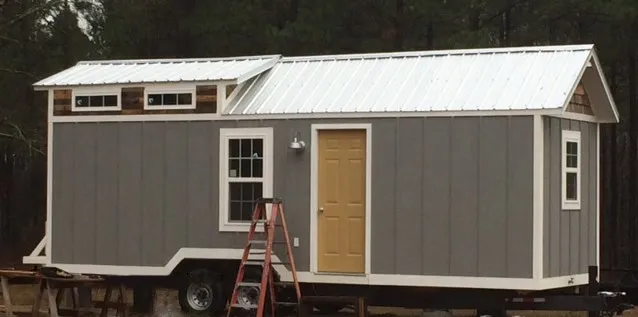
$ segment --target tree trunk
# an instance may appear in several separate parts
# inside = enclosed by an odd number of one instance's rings
[[[427,28],[427,32],[426,37],[427,35],[426,42],[427,40],[426,45],[428,50],[430,50],[434,49],[434,24],[431,20],[428,24]]]
[[[628,78],[629,92],[629,140],[628,149],[629,175],[628,204],[628,210],[636,210],[637,181],[638,173],[636,161],[637,159],[637,145],[636,145],[638,133],[638,113],[636,107],[636,62],[634,50],[634,44],[635,38],[631,32],[630,40],[627,51]],[[636,229],[631,229],[631,240],[634,244],[638,243],[638,235],[636,235]],[[630,264],[636,265],[636,256],[632,251]],[[638,217],[634,217],[634,228],[638,227]]]
[[[608,137],[604,138],[605,142],[602,145],[601,152],[603,159],[601,166],[608,167],[608,174],[606,178],[603,174],[603,179],[609,181],[602,184],[609,184],[602,188],[601,198],[602,208],[600,220],[602,222],[600,228],[609,234],[601,235],[602,239],[601,244],[605,249],[608,246],[613,246],[618,239],[618,233],[621,232],[620,222],[622,218],[618,216],[619,211],[618,196],[618,173],[616,125],[608,125],[602,130],[607,132]],[[618,68],[616,62],[611,64],[610,81],[610,89],[613,96],[616,96],[618,85],[617,79],[618,73]],[[618,256],[618,252],[613,252],[605,253],[601,252],[605,261],[601,259],[603,266],[611,267],[615,267],[619,261]],[[609,255],[608,259],[605,255]]]
[[[404,30],[403,23],[405,4],[404,0],[396,0],[396,11],[394,19],[394,50],[402,50],[404,42]]]

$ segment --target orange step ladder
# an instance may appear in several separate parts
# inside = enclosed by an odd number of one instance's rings
[[[231,317],[236,310],[240,309],[244,311],[256,311],[255,317],[263,317],[265,312],[266,292],[270,294],[270,315],[275,317],[275,310],[277,306],[291,306],[298,307],[301,298],[301,294],[293,255],[285,218],[282,200],[277,198],[262,198],[257,200],[253,214],[248,235],[248,240],[243,253],[228,309],[227,317]],[[273,272],[273,264],[290,264],[296,298],[296,302],[278,302],[276,296],[277,290]],[[238,303],[238,290],[242,287],[259,287],[259,297],[257,306]],[[272,263],[273,247],[274,243],[285,243],[288,262]],[[244,281],[246,266],[262,266],[261,283]],[[256,237],[256,229],[258,224],[264,224],[265,241]],[[275,230],[279,227],[283,229],[284,241],[275,241]],[[265,245],[265,249],[255,249],[256,253],[251,253],[252,246],[258,244]],[[264,255],[263,259],[249,259],[249,255]],[[269,203],[272,207],[270,217],[267,216],[266,207]]]

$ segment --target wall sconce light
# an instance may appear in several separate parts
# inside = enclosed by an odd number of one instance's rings
[[[298,136],[299,134],[300,133],[296,132],[294,137],[292,141],[289,145],[289,148],[298,152],[300,152],[304,150],[305,148],[305,142],[303,141],[298,140]]]

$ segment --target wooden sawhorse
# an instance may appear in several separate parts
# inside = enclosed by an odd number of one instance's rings
[[[25,315],[25,313],[34,317],[40,316],[40,311],[42,299],[46,295],[49,308],[49,317],[72,316],[78,316],[80,312],[86,310],[79,307],[79,300],[78,287],[104,287],[106,292],[103,301],[93,301],[95,308],[101,308],[100,317],[106,317],[109,309],[115,309],[118,317],[128,317],[128,307],[126,299],[125,287],[120,283],[106,280],[101,277],[97,277],[82,275],[66,274],[60,277],[46,276],[40,272],[34,271],[23,271],[8,269],[4,270],[0,269],[0,290],[2,294],[4,303],[4,307],[0,306],[0,313],[4,310],[6,317],[15,317],[17,313],[16,308],[13,304],[9,287],[9,280],[16,278],[22,278],[33,280],[33,284],[38,286],[35,300],[31,307],[30,312],[20,312],[20,315]],[[63,309],[59,307],[64,294],[70,292],[72,305],[70,309]],[[112,300],[112,295],[114,290],[118,292],[118,297],[114,303]],[[94,311],[91,307],[89,310]]]
[[[126,300],[125,286],[119,283],[111,283],[100,277],[95,277],[79,275],[74,275],[70,278],[58,277],[43,277],[40,282],[39,292],[33,307],[34,317],[39,308],[44,293],[46,293],[49,305],[50,317],[69,316],[76,316],[84,310],[79,307],[79,300],[78,287],[105,287],[106,291],[103,301],[93,302],[96,308],[101,308],[100,317],[106,317],[109,309],[115,309],[118,317],[128,317],[128,306]],[[70,292],[72,304],[72,309],[61,309],[59,306],[65,292]],[[112,294],[114,289],[119,292],[116,302],[112,302]]]
[[[20,278],[32,280],[37,281],[42,277],[41,273],[36,271],[30,271],[10,269],[0,269],[0,291],[3,297],[3,302],[4,304],[0,306],[0,312],[4,312],[7,317],[15,317],[18,313],[12,301],[11,294],[9,287],[9,281],[13,279]],[[32,315],[36,317],[39,312],[37,310],[32,310]],[[23,315],[24,311],[19,313]]]

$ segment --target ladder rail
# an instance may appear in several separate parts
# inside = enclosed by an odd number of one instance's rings
[[[248,235],[248,240],[244,250],[227,313],[227,317],[231,317],[233,308],[252,309],[256,308],[256,317],[263,317],[265,312],[266,296],[269,294],[271,314],[275,314],[277,306],[282,304],[291,305],[299,305],[301,301],[301,293],[298,279],[287,225],[282,200],[277,198],[260,198],[256,202]],[[288,262],[291,266],[295,290],[295,294],[297,298],[296,302],[284,303],[279,303],[277,299],[274,269],[272,259],[274,253],[273,246],[275,238],[275,233],[278,219],[283,231]],[[265,241],[259,241],[265,244],[264,255],[264,259],[257,262],[263,266],[262,269],[260,283],[243,283],[247,264],[254,261],[249,261],[252,245],[258,240],[255,240],[255,230],[258,222],[263,222],[264,226]],[[238,288],[247,284],[255,284],[259,289],[259,294],[257,306],[238,305]],[[273,206],[269,217],[266,208],[267,203]]]
[[[287,248],[287,257],[291,267],[291,271],[298,301],[299,301],[301,297],[301,293],[295,264],[294,257],[292,254],[292,250],[290,242],[290,239],[288,231],[287,224],[285,217],[285,213],[282,206],[281,214],[281,218],[282,228],[284,232],[284,235]]]

